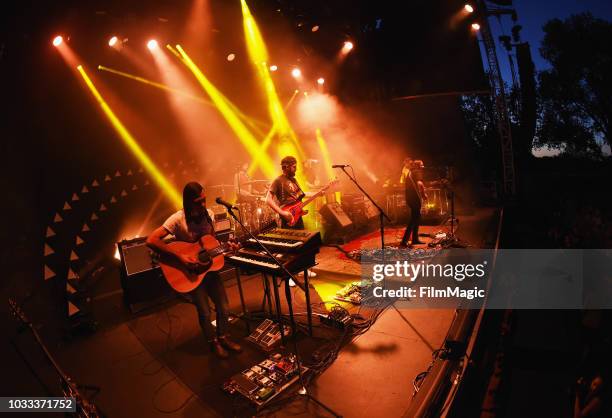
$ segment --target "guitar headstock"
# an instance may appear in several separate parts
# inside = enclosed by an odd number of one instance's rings
[[[26,315],[19,304],[13,299],[9,298],[8,302],[12,314],[21,322],[26,325],[30,325],[30,322]]]
[[[326,190],[335,186],[340,183],[340,180],[337,178],[333,179],[335,180],[330,181],[327,185],[323,187],[323,190]]]

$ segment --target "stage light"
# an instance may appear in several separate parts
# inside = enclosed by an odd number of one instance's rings
[[[471,26],[471,28],[475,31],[479,31],[480,29],[480,25],[477,23],[473,23]]]
[[[108,44],[110,47],[114,47],[117,44],[118,40],[117,36],[112,36],[114,37],[111,37],[108,43]]]
[[[348,41],[345,41],[343,45],[343,52],[347,53],[353,49],[354,45],[352,42]]]
[[[271,69],[269,70],[273,72],[278,70],[278,66],[276,65],[272,65],[268,68]]]
[[[297,79],[298,78],[300,78],[302,74],[300,69],[298,68],[294,68],[291,72],[292,76]]]
[[[469,4],[465,4],[464,9],[466,11],[469,13],[472,13],[474,10],[473,6],[472,6]]]
[[[120,253],[118,245],[116,245],[115,249],[114,258],[117,260],[121,260]]]
[[[158,43],[156,40],[152,39],[147,42],[147,48],[151,51],[158,48]]]
[[[231,62],[232,61],[235,59],[235,54],[231,53],[227,56],[227,61]]]
[[[63,37],[59,35],[55,37],[52,42],[55,47],[58,47],[63,41]]]
[[[312,27],[311,30],[313,32],[317,32],[319,29],[319,27],[320,26],[316,25]]]
[[[317,79],[317,82],[319,85],[323,85],[325,83],[325,79],[322,77],[321,77]]]

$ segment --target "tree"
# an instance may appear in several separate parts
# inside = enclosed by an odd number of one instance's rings
[[[550,63],[551,68],[540,72],[538,91],[540,112],[535,145],[546,145],[556,148],[563,148],[568,154],[596,157],[602,154],[597,141],[612,145],[612,42],[612,23],[596,18],[588,13],[571,16],[563,21],[556,19],[551,20],[543,26],[545,34],[540,50],[541,55]]]

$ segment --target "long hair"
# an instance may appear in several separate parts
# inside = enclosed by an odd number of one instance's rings
[[[189,221],[190,216],[193,205],[196,198],[200,197],[204,189],[202,185],[197,182],[189,182],[184,186],[183,193],[183,207],[186,219]]]

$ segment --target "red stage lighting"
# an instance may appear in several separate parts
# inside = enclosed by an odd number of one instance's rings
[[[55,47],[58,47],[63,41],[63,37],[59,35],[55,37],[52,42]]]
[[[153,39],[148,41],[147,46],[150,51],[154,51],[153,50],[158,48],[158,42],[155,40]]]
[[[231,62],[232,61],[235,59],[235,54],[231,53],[229,54],[228,55],[226,59]]]

